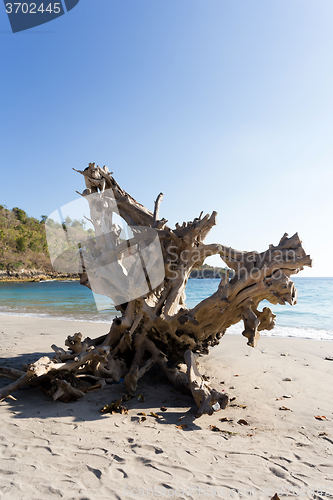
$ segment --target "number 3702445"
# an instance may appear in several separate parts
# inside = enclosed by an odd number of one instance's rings
[[[57,14],[61,12],[61,5],[58,1],[58,3],[42,3],[38,5],[38,7],[36,3],[6,3],[6,10],[7,14],[17,13],[32,14],[36,14],[37,12],[42,13],[52,13]]]

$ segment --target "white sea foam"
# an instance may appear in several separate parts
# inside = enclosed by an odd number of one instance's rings
[[[333,330],[323,329],[318,329],[306,327],[289,327],[276,325],[273,330],[265,330],[260,332],[261,336],[269,337],[292,338],[297,338],[319,340],[333,340]],[[241,322],[237,324],[230,327],[227,331],[228,334],[235,334],[240,335],[244,329],[243,323]]]

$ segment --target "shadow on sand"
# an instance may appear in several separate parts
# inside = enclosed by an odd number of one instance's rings
[[[7,398],[0,403],[0,407],[4,405],[9,406],[14,418],[27,419],[34,418],[41,419],[70,419],[72,423],[77,422],[97,421],[103,419],[126,419],[141,424],[142,415],[137,415],[144,412],[146,419],[143,424],[154,423],[168,425],[184,425],[183,431],[192,431],[200,428],[197,424],[196,413],[197,409],[192,398],[177,391],[169,384],[164,375],[154,368],[139,381],[138,388],[134,396],[127,401],[123,401],[122,406],[128,407],[128,414],[103,414],[99,411],[104,406],[123,397],[126,392],[124,383],[106,385],[103,389],[88,393],[81,399],[67,403],[52,400],[40,387],[33,388],[26,385],[12,394],[15,399]],[[52,357],[54,353],[46,353],[36,352],[26,354],[0,361],[1,366],[13,368],[22,370],[22,366],[33,362],[43,356]],[[0,377],[0,389],[9,384],[12,380]]]

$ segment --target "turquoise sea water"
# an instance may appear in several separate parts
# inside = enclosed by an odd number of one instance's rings
[[[277,315],[275,328],[270,331],[261,332],[261,335],[271,336],[308,338],[328,340],[333,340],[333,278],[311,278],[291,277],[298,291],[298,301],[296,305],[292,306],[288,304],[284,305],[273,305],[266,301],[262,301],[259,306],[259,310],[267,306]],[[211,280],[189,280],[187,287],[187,305],[194,306],[198,297],[203,298],[212,294],[218,288],[219,280]],[[228,333],[240,333],[243,329],[243,324],[242,322],[228,329]]]
[[[56,280],[36,283],[0,283],[0,324],[1,322],[1,314],[62,319],[77,321],[88,321],[110,323],[113,316],[117,314],[108,299],[100,296],[97,297],[97,307],[92,292],[75,281],[57,282]],[[296,337],[333,340],[333,278],[297,278],[293,279],[298,290],[298,303],[292,307],[288,304],[284,306],[278,305],[274,306],[263,301],[259,309],[267,305],[277,314],[276,328],[269,332],[262,332],[263,335],[288,337]],[[188,283],[186,291],[188,307],[192,307],[197,303],[215,292],[218,286],[219,280],[197,280],[191,279]],[[239,323],[227,331],[231,333],[241,333],[243,324]]]

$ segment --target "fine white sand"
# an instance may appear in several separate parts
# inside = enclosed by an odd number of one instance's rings
[[[225,389],[234,400],[232,406],[196,420],[193,400],[174,391],[158,373],[149,374],[140,381],[137,394],[145,394],[144,403],[135,398],[125,403],[129,410],[128,415],[102,415],[99,411],[102,406],[113,401],[124,393],[124,384],[117,384],[89,394],[80,401],[70,403],[54,402],[40,389],[24,388],[14,393],[17,400],[6,399],[0,403],[1,421],[0,446],[0,499],[41,500],[61,498],[67,500],[94,500],[134,498],[252,498],[269,499],[276,493],[290,497],[327,499],[333,492],[333,362],[324,359],[333,355],[333,342],[261,337],[257,349],[247,347],[245,338],[227,334],[209,355],[200,358],[200,371],[211,376],[211,385]],[[1,350],[1,365],[19,368],[51,352],[50,344],[63,346],[66,337],[80,330],[85,336],[95,337],[107,332],[107,325],[19,317],[0,316]],[[145,422],[139,422],[139,411],[148,414]],[[211,424],[229,433],[211,431]],[[12,381],[0,378],[1,387]],[[240,419],[246,420],[249,426],[237,424]],[[328,420],[317,420],[314,416],[325,416]],[[177,428],[179,424],[188,424],[184,430]],[[161,419],[148,415],[155,411]],[[232,421],[220,422],[225,416]],[[279,410],[284,406],[290,410]]]

